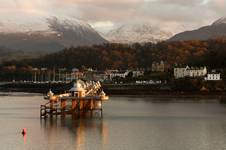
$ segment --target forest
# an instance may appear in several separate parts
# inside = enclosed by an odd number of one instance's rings
[[[1,63],[0,68],[0,77],[7,74],[14,73],[14,77],[17,74],[19,77],[20,75],[25,76],[24,73],[28,72],[32,67],[36,67],[40,68],[43,67],[52,68],[56,68],[55,69],[64,67],[68,69],[77,68],[81,69],[82,67],[97,69],[97,70],[114,69],[124,70],[125,69],[138,69],[136,68],[150,69],[153,61],[157,61],[164,60],[166,67],[170,70],[176,65],[206,66],[211,69],[224,69],[226,66],[226,38],[219,38],[217,39],[212,39],[205,41],[199,41],[195,40],[189,41],[167,42],[160,42],[156,44],[151,43],[137,44],[139,43],[131,44],[122,44],[110,43],[102,45],[97,45],[86,47],[74,47],[66,48],[59,52],[50,54],[34,59],[27,59],[16,61],[5,61]]]

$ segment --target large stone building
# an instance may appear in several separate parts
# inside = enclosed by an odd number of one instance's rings
[[[202,77],[206,76],[207,72],[207,68],[205,67],[192,67],[186,66],[185,68],[183,67],[178,68],[180,67],[178,67],[174,68],[174,76],[177,80],[179,78],[190,77]]]
[[[163,61],[159,61],[161,62],[153,62],[152,65],[152,72],[164,72],[165,70],[165,65]]]

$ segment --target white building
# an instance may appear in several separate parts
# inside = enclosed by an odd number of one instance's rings
[[[142,70],[128,70],[124,71],[114,70],[107,70],[106,72],[106,76],[107,74],[109,78],[111,81],[114,77],[118,77],[125,78],[131,73],[132,73],[132,77],[137,77],[142,76],[144,75],[144,71]]]
[[[114,77],[118,77],[125,78],[128,74],[130,72],[126,71],[114,71],[110,73],[109,76],[109,77],[111,81]]]
[[[191,67],[187,66],[184,68],[174,68],[174,76],[177,80],[178,78],[191,77],[204,77],[207,73],[207,68],[205,67],[196,68],[198,67]]]
[[[217,81],[221,80],[220,73],[211,73],[206,75],[208,76],[204,78],[206,79],[204,80],[209,81]]]
[[[144,71],[138,71],[140,70],[136,71],[130,71],[133,73],[133,77],[137,77],[142,76],[144,75]]]

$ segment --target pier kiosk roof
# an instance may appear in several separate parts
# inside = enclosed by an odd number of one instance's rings
[[[85,91],[85,90],[82,86],[82,84],[77,81],[76,81],[73,86],[73,87],[68,91],[73,92]]]

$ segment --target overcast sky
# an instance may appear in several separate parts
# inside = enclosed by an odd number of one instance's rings
[[[183,29],[190,30],[205,25],[211,24],[215,20],[226,15],[226,0],[1,0],[0,9],[0,30],[13,27],[15,25],[20,24],[21,28],[26,28],[26,26],[41,29],[45,27],[41,22],[45,22],[47,18],[52,16],[72,18],[77,18],[85,21],[91,24],[95,28],[100,31],[107,31],[120,25],[126,23],[149,22],[162,28],[169,29],[173,31],[183,30]]]

